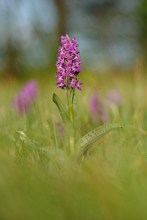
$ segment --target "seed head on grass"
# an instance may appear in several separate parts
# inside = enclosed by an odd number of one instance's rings
[[[56,79],[57,77],[57,87],[64,89],[65,88],[69,88],[73,89],[76,88],[79,90],[81,90],[81,84],[82,84],[77,78],[78,74],[79,74],[81,69],[80,65],[81,63],[79,54],[78,45],[76,39],[76,37],[71,38],[67,35],[63,36],[61,36],[61,45],[58,50],[58,59],[56,64],[57,70]]]

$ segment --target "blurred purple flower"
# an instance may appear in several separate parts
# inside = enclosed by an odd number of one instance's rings
[[[57,70],[56,79],[57,77],[57,87],[62,88],[76,88],[80,90],[81,90],[81,84],[82,84],[79,80],[78,82],[77,76],[80,72],[81,68],[80,65],[81,63],[79,54],[78,45],[76,39],[76,37],[71,38],[67,35],[63,36],[61,36],[61,46],[59,47],[58,54],[58,59],[56,64]]]
[[[100,95],[96,92],[94,92],[91,96],[89,100],[89,107],[92,117],[92,118],[94,121],[98,119],[103,123],[107,121],[108,121],[109,117],[107,112],[105,110],[102,102],[100,98]]]
[[[64,127],[62,122],[61,121],[57,121],[55,124],[58,134],[62,137],[63,137],[64,133]]]
[[[106,94],[106,102],[108,106],[115,105],[120,106],[122,101],[121,94],[119,90],[118,89],[114,89],[110,91]]]
[[[17,94],[15,97],[13,101],[13,105],[19,114],[24,114],[28,112],[30,108],[32,102],[33,102],[37,95],[38,91],[38,85],[36,81],[34,80],[30,80],[32,81],[28,81]]]

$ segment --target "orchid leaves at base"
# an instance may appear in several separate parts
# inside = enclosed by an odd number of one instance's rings
[[[61,117],[64,123],[66,123],[70,124],[71,122],[66,109],[64,106],[64,105],[58,96],[54,93],[53,94],[53,98],[52,98],[54,103],[55,103],[59,111]]]
[[[76,153],[76,155],[82,155],[87,154],[85,153],[91,149],[91,144],[97,141],[107,133],[112,130],[114,129],[123,128],[124,126],[124,125],[117,123],[114,123],[110,124],[105,124],[96,128],[89,132],[80,139],[78,147]]]
[[[85,155],[91,148],[91,144],[97,141],[106,134],[110,131],[114,129],[116,129],[123,128],[124,126],[123,124],[115,123],[111,123],[109,124],[105,124],[98,127],[89,132],[81,138],[78,144],[77,149],[75,149],[75,154],[76,156]],[[56,94],[53,94],[53,101],[56,105],[63,120],[66,128],[69,133],[72,131],[73,133],[73,128],[72,123],[70,119],[67,111],[62,102]]]

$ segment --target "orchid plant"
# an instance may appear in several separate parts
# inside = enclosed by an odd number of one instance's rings
[[[109,131],[115,128],[120,128],[123,126],[120,124],[105,124],[89,132],[85,135],[79,140],[75,140],[75,120],[74,107],[75,91],[76,89],[81,90],[82,81],[81,83],[78,78],[78,77],[81,70],[81,64],[80,55],[77,42],[76,37],[71,38],[66,34],[65,36],[61,36],[61,46],[59,47],[58,54],[58,59],[56,64],[57,70],[56,79],[57,77],[57,87],[65,90],[66,91],[67,103],[67,110],[66,108],[58,96],[54,93],[53,96],[53,100],[57,107],[65,124],[65,127],[69,137],[69,151],[71,155],[82,155],[86,153],[89,149],[91,144],[96,141],[102,136]]]
[[[77,78],[79,73],[80,73],[81,68],[80,64],[81,64],[78,47],[78,45],[76,41],[76,37],[71,38],[67,35],[63,36],[61,36],[61,45],[59,48],[58,53],[58,59],[56,64],[57,70],[57,76],[56,74],[57,82],[57,87],[60,88],[65,89],[66,91],[67,98],[68,110],[69,116],[71,121],[73,122],[74,118],[73,104],[75,93],[75,89],[81,90],[81,86],[82,84]]]

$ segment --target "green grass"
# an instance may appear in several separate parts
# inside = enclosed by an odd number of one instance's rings
[[[52,96],[53,92],[57,93],[65,103],[65,93],[55,87],[55,81],[51,77],[38,80],[40,90],[37,101],[32,107],[28,115],[22,117],[16,114],[11,105],[12,98],[23,83],[16,80],[11,81],[1,80],[0,83],[0,220],[38,220],[42,219],[61,220],[122,220],[126,219],[131,220],[147,220],[147,210],[146,208],[147,200],[147,126],[146,77],[139,73],[118,75],[113,74],[101,75],[95,75],[91,73],[86,73],[82,80],[84,83],[83,90],[77,93],[77,130],[76,135],[77,139],[100,124],[91,121],[88,109],[88,100],[93,90],[98,90],[104,98],[107,91],[115,87],[119,88],[122,94],[123,100],[122,106],[119,108],[117,116],[111,113],[110,122],[120,122],[126,124],[122,130],[115,130],[111,132],[92,145],[91,151],[80,161],[68,155],[68,141],[66,135],[57,128],[56,124],[60,122],[62,127],[61,118],[52,100]]]

